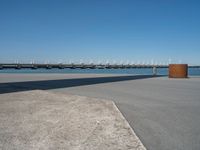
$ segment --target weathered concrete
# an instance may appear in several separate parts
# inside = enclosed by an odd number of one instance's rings
[[[109,82],[105,83],[81,86],[78,86],[79,82],[77,79],[77,86],[73,87],[68,86],[67,88],[57,88],[50,90],[54,92],[65,94],[75,94],[93,97],[113,100],[136,133],[148,150],[200,150],[200,77],[193,77],[186,79],[169,79],[166,77],[160,77],[158,78],[151,78],[130,80],[118,82]],[[106,76],[113,76],[111,75],[79,74],[14,74],[0,74],[0,82],[13,82],[30,81],[63,79],[82,78]],[[12,88],[22,88],[19,86],[9,87]],[[43,82],[41,82],[41,86],[45,86]],[[28,84],[24,87],[32,86]],[[0,86],[0,90],[5,87]]]
[[[119,149],[124,150],[146,150],[120,112],[112,101],[84,97],[80,96],[70,95],[54,94],[47,92],[37,90],[35,91],[23,92],[4,94],[0,94],[0,149],[15,149],[21,150],[50,149],[55,150],[55,149],[78,150],[115,150]]]

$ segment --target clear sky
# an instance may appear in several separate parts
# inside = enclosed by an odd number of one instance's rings
[[[170,60],[177,62],[184,62],[192,64],[200,64],[200,0],[0,0],[0,61],[9,61],[16,60],[27,61],[31,60],[44,61],[77,61],[81,60],[86,62],[90,60],[95,61],[134,61],[153,61],[164,62]]]

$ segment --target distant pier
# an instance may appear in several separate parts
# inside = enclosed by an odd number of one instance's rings
[[[70,69],[124,69],[141,68],[168,68],[168,65],[153,65],[135,64],[83,64],[85,63],[79,64],[73,64],[75,63],[68,64],[64,64],[60,63],[56,64],[43,64],[37,63],[33,64],[11,63],[0,63],[0,69],[54,69],[52,68],[63,69],[67,68]],[[200,66],[189,66],[189,68],[200,68]]]

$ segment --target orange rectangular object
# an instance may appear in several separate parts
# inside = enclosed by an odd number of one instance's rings
[[[169,67],[169,78],[187,78],[188,76],[188,65],[186,64],[170,64]]]

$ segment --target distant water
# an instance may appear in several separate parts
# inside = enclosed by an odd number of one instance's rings
[[[133,69],[34,69],[20,69],[22,70],[10,69],[0,70],[0,73],[35,73],[78,73],[82,74],[86,73],[103,74],[140,74],[145,75],[143,74],[150,75],[152,74],[152,69],[148,68],[143,69],[145,68],[139,69],[140,68],[135,68]],[[189,70],[188,71],[190,76],[200,76],[200,68],[189,68]],[[157,69],[158,75],[167,75],[168,73],[168,69],[166,68],[159,68]]]

